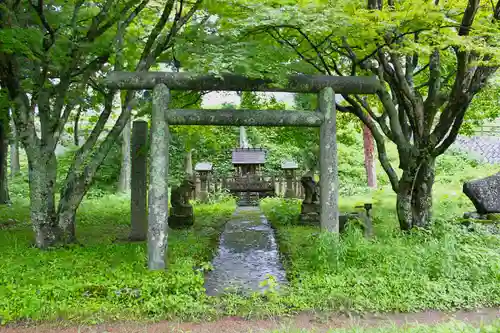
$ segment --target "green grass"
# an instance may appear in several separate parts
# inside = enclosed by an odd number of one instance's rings
[[[451,155],[442,157],[438,162],[439,170],[434,191],[434,217],[432,227],[428,230],[418,230],[406,235],[400,234],[395,213],[395,194],[387,187],[370,193],[346,198],[342,196],[340,201],[341,211],[353,211],[353,207],[363,202],[374,202],[374,224],[375,238],[366,240],[359,229],[352,228],[339,238],[332,235],[319,233],[319,228],[297,225],[301,201],[271,198],[261,201],[261,207],[275,228],[280,249],[283,255],[290,284],[289,296],[301,301],[302,309],[330,309],[354,311],[415,311],[428,309],[447,310],[451,309],[496,306],[500,306],[500,237],[480,230],[474,233],[466,231],[457,223],[465,211],[473,211],[473,206],[461,192],[462,181],[491,174],[491,166],[480,166],[475,162]]]
[[[21,321],[50,321],[60,319],[86,323],[127,319],[143,320],[160,319],[212,319],[219,316],[238,315],[252,318],[296,313],[300,311],[338,311],[342,312],[443,310],[500,305],[500,238],[481,231],[470,233],[459,228],[457,222],[464,212],[473,210],[473,206],[461,192],[462,182],[494,173],[495,167],[481,165],[460,155],[449,154],[440,158],[434,191],[434,223],[430,230],[413,232],[409,235],[400,235],[394,211],[395,197],[379,167],[378,171],[381,189],[372,192],[359,184],[363,182],[362,160],[351,149],[340,155],[342,174],[341,206],[344,212],[363,202],[373,202],[375,238],[365,240],[357,229],[351,229],[339,239],[319,233],[319,229],[295,225],[300,208],[297,200],[266,199],[260,205],[275,227],[290,284],[279,291],[272,288],[265,294],[256,293],[246,297],[232,293],[216,298],[205,296],[203,272],[213,255],[221,228],[234,208],[234,201],[214,197],[213,205],[195,205],[196,226],[190,231],[172,231],[169,236],[169,272],[149,272],[146,267],[146,245],[114,241],[127,236],[129,227],[129,198],[106,194],[104,189],[84,201],[78,212],[77,235],[83,245],[43,252],[32,247],[33,233],[29,224],[28,193],[25,180],[20,178],[11,184],[13,207],[0,206],[0,317],[2,323]],[[390,155],[394,160],[394,151],[390,148]]]
[[[495,321],[487,324],[475,325],[459,321],[452,321],[435,325],[409,325],[401,327],[396,326],[379,328],[361,328],[359,327],[347,329],[334,329],[327,331],[330,333],[496,333],[500,332],[500,320]],[[311,330],[299,330],[291,328],[289,329],[284,329],[271,331],[268,333],[314,333],[317,331]]]
[[[28,208],[24,200],[17,202],[11,207],[1,207],[0,216],[17,221],[14,226],[7,227],[0,232],[0,316],[3,323],[22,320],[54,320],[60,318],[94,322],[105,319],[148,318],[175,316],[196,316],[204,312],[206,307],[202,268],[209,262],[216,247],[221,228],[234,209],[234,202],[211,205],[195,205],[196,225],[189,231],[172,230],[169,235],[169,272],[148,272],[146,265],[146,248],[144,243],[114,242],[118,238],[126,238],[129,230],[129,199],[110,196],[96,200],[87,200],[78,212],[77,224],[79,241],[84,245],[44,252],[32,247],[32,231],[28,224]]]

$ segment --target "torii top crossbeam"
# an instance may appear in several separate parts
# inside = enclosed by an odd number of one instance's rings
[[[257,79],[235,74],[224,74],[218,75],[198,74],[186,72],[111,72],[104,80],[104,84],[110,88],[134,90],[153,89],[155,85],[163,83],[171,90],[198,91],[253,91],[276,92],[315,93],[329,87],[339,94],[375,94],[380,88],[380,83],[375,76],[367,77],[312,75],[298,74],[288,76],[283,85],[268,79]]]

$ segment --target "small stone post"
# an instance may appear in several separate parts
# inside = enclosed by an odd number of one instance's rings
[[[193,151],[194,150],[190,149],[185,153],[184,164],[186,177],[194,181],[195,180],[193,171],[192,160],[192,153]],[[190,200],[195,199],[196,199],[195,195],[196,189],[196,188],[188,194]]]
[[[131,163],[131,182],[130,186],[131,190],[131,228],[129,236],[129,240],[134,241],[145,241],[147,237],[147,153],[148,123],[145,121],[139,120],[133,122],[131,149],[132,160]]]
[[[212,164],[207,162],[199,162],[201,163],[197,163],[195,167],[195,171],[198,172],[200,181],[200,187],[199,198],[201,202],[206,202],[208,198],[208,176],[210,171],[211,173],[212,169]]]
[[[330,232],[339,233],[339,227],[338,190],[338,168],[337,153],[336,130],[336,119],[335,94],[332,88],[328,87],[321,90],[319,94],[319,110],[324,114],[324,121],[320,128],[320,221],[321,229]]]
[[[168,176],[169,154],[168,147],[169,129],[166,120],[166,114],[170,97],[170,90],[163,84],[157,84],[153,90],[153,102],[151,120],[150,170],[149,189],[148,242],[148,268],[151,270],[160,270],[165,269],[166,265],[165,261],[167,248],[168,226],[167,218],[168,216]]]

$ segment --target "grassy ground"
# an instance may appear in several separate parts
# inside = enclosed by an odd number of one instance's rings
[[[342,206],[345,211],[360,203],[370,201],[374,203],[376,238],[365,240],[355,228],[339,239],[318,233],[318,229],[294,225],[299,211],[299,202],[268,198],[260,205],[277,230],[278,242],[284,257],[290,285],[277,291],[271,278],[266,282],[272,287],[264,294],[257,294],[247,297],[231,294],[216,298],[206,296],[203,287],[203,269],[207,267],[217,243],[220,228],[234,209],[234,202],[230,201],[209,205],[195,205],[197,221],[193,231],[172,231],[169,238],[169,271],[165,273],[147,272],[145,245],[114,241],[127,235],[129,219],[129,199],[110,195],[86,200],[78,212],[77,235],[83,245],[43,253],[33,247],[25,187],[21,184],[12,207],[0,207],[0,317],[2,323],[61,319],[86,323],[128,319],[144,320],[173,318],[186,319],[211,319],[222,316],[241,316],[254,318],[307,311],[331,310],[343,313],[361,312],[414,311],[429,309],[443,310],[500,305],[500,237],[481,232],[471,233],[461,230],[455,223],[462,214],[473,209],[468,199],[461,195],[462,181],[494,173],[494,167],[479,165],[460,156],[445,156],[439,160],[437,180],[435,191],[435,219],[431,229],[404,236],[399,233],[394,213],[394,194],[386,187],[370,193],[347,184],[348,172],[343,175],[343,189]]]
[[[194,229],[189,231],[171,231],[169,237],[169,273],[152,273],[147,271],[145,243],[126,243],[115,239],[125,239],[129,230],[129,199],[110,196],[96,200],[87,200],[79,211],[77,223],[79,240],[85,247],[76,246],[66,249],[43,252],[32,247],[32,232],[28,223],[28,208],[25,200],[17,200],[12,207],[1,207],[0,216],[13,224],[4,226],[0,233],[0,318],[3,323],[21,320],[52,320],[60,318],[96,321],[103,319],[143,317],[196,315],[204,312],[203,267],[207,265],[217,244],[222,225],[228,220],[234,209],[234,201],[210,206],[199,205],[195,207],[196,221]]]
[[[472,233],[464,231],[457,223],[465,211],[473,211],[473,206],[461,192],[462,181],[492,173],[491,167],[478,165],[474,162],[452,156],[444,156],[439,161],[439,171],[434,193],[434,222],[430,230],[415,231],[408,235],[400,235],[394,211],[395,197],[392,191],[386,188],[367,194],[340,199],[342,211],[352,211],[353,207],[363,202],[373,202],[375,238],[370,240],[363,238],[361,232],[353,227],[340,240],[327,234],[319,234],[317,228],[296,225],[301,203],[297,200],[267,199],[261,202],[261,207],[276,228],[279,246],[284,257],[292,294],[310,307],[324,309],[330,308],[360,311],[413,311],[429,309],[450,309],[500,305],[500,237],[484,233]]]
[[[480,325],[475,325],[459,321],[452,321],[443,324],[433,325],[411,325],[400,327],[395,326],[391,327],[375,328],[360,328],[360,327],[348,329],[333,329],[326,331],[329,333],[495,333],[500,332],[500,321],[494,321],[496,322]],[[290,329],[282,329],[272,331],[268,333],[316,333],[316,330],[297,330],[292,328]]]

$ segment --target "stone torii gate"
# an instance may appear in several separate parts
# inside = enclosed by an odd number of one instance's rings
[[[285,84],[280,85],[268,79],[253,79],[234,74],[212,75],[204,75],[182,72],[111,72],[103,82],[110,88],[136,90],[153,89],[153,102],[151,120],[151,133],[148,200],[148,265],[150,270],[160,270],[166,268],[165,259],[167,247],[168,221],[168,165],[169,125],[209,125],[232,126],[281,126],[320,127],[320,224],[322,230],[339,233],[338,184],[335,93],[348,94],[373,94],[379,90],[380,84],[376,77],[346,77],[307,75],[294,75],[287,77]],[[319,108],[316,112],[288,110],[203,110],[169,109],[170,90],[197,91],[252,91],[275,92],[318,93]],[[145,193],[146,185],[143,183]]]

